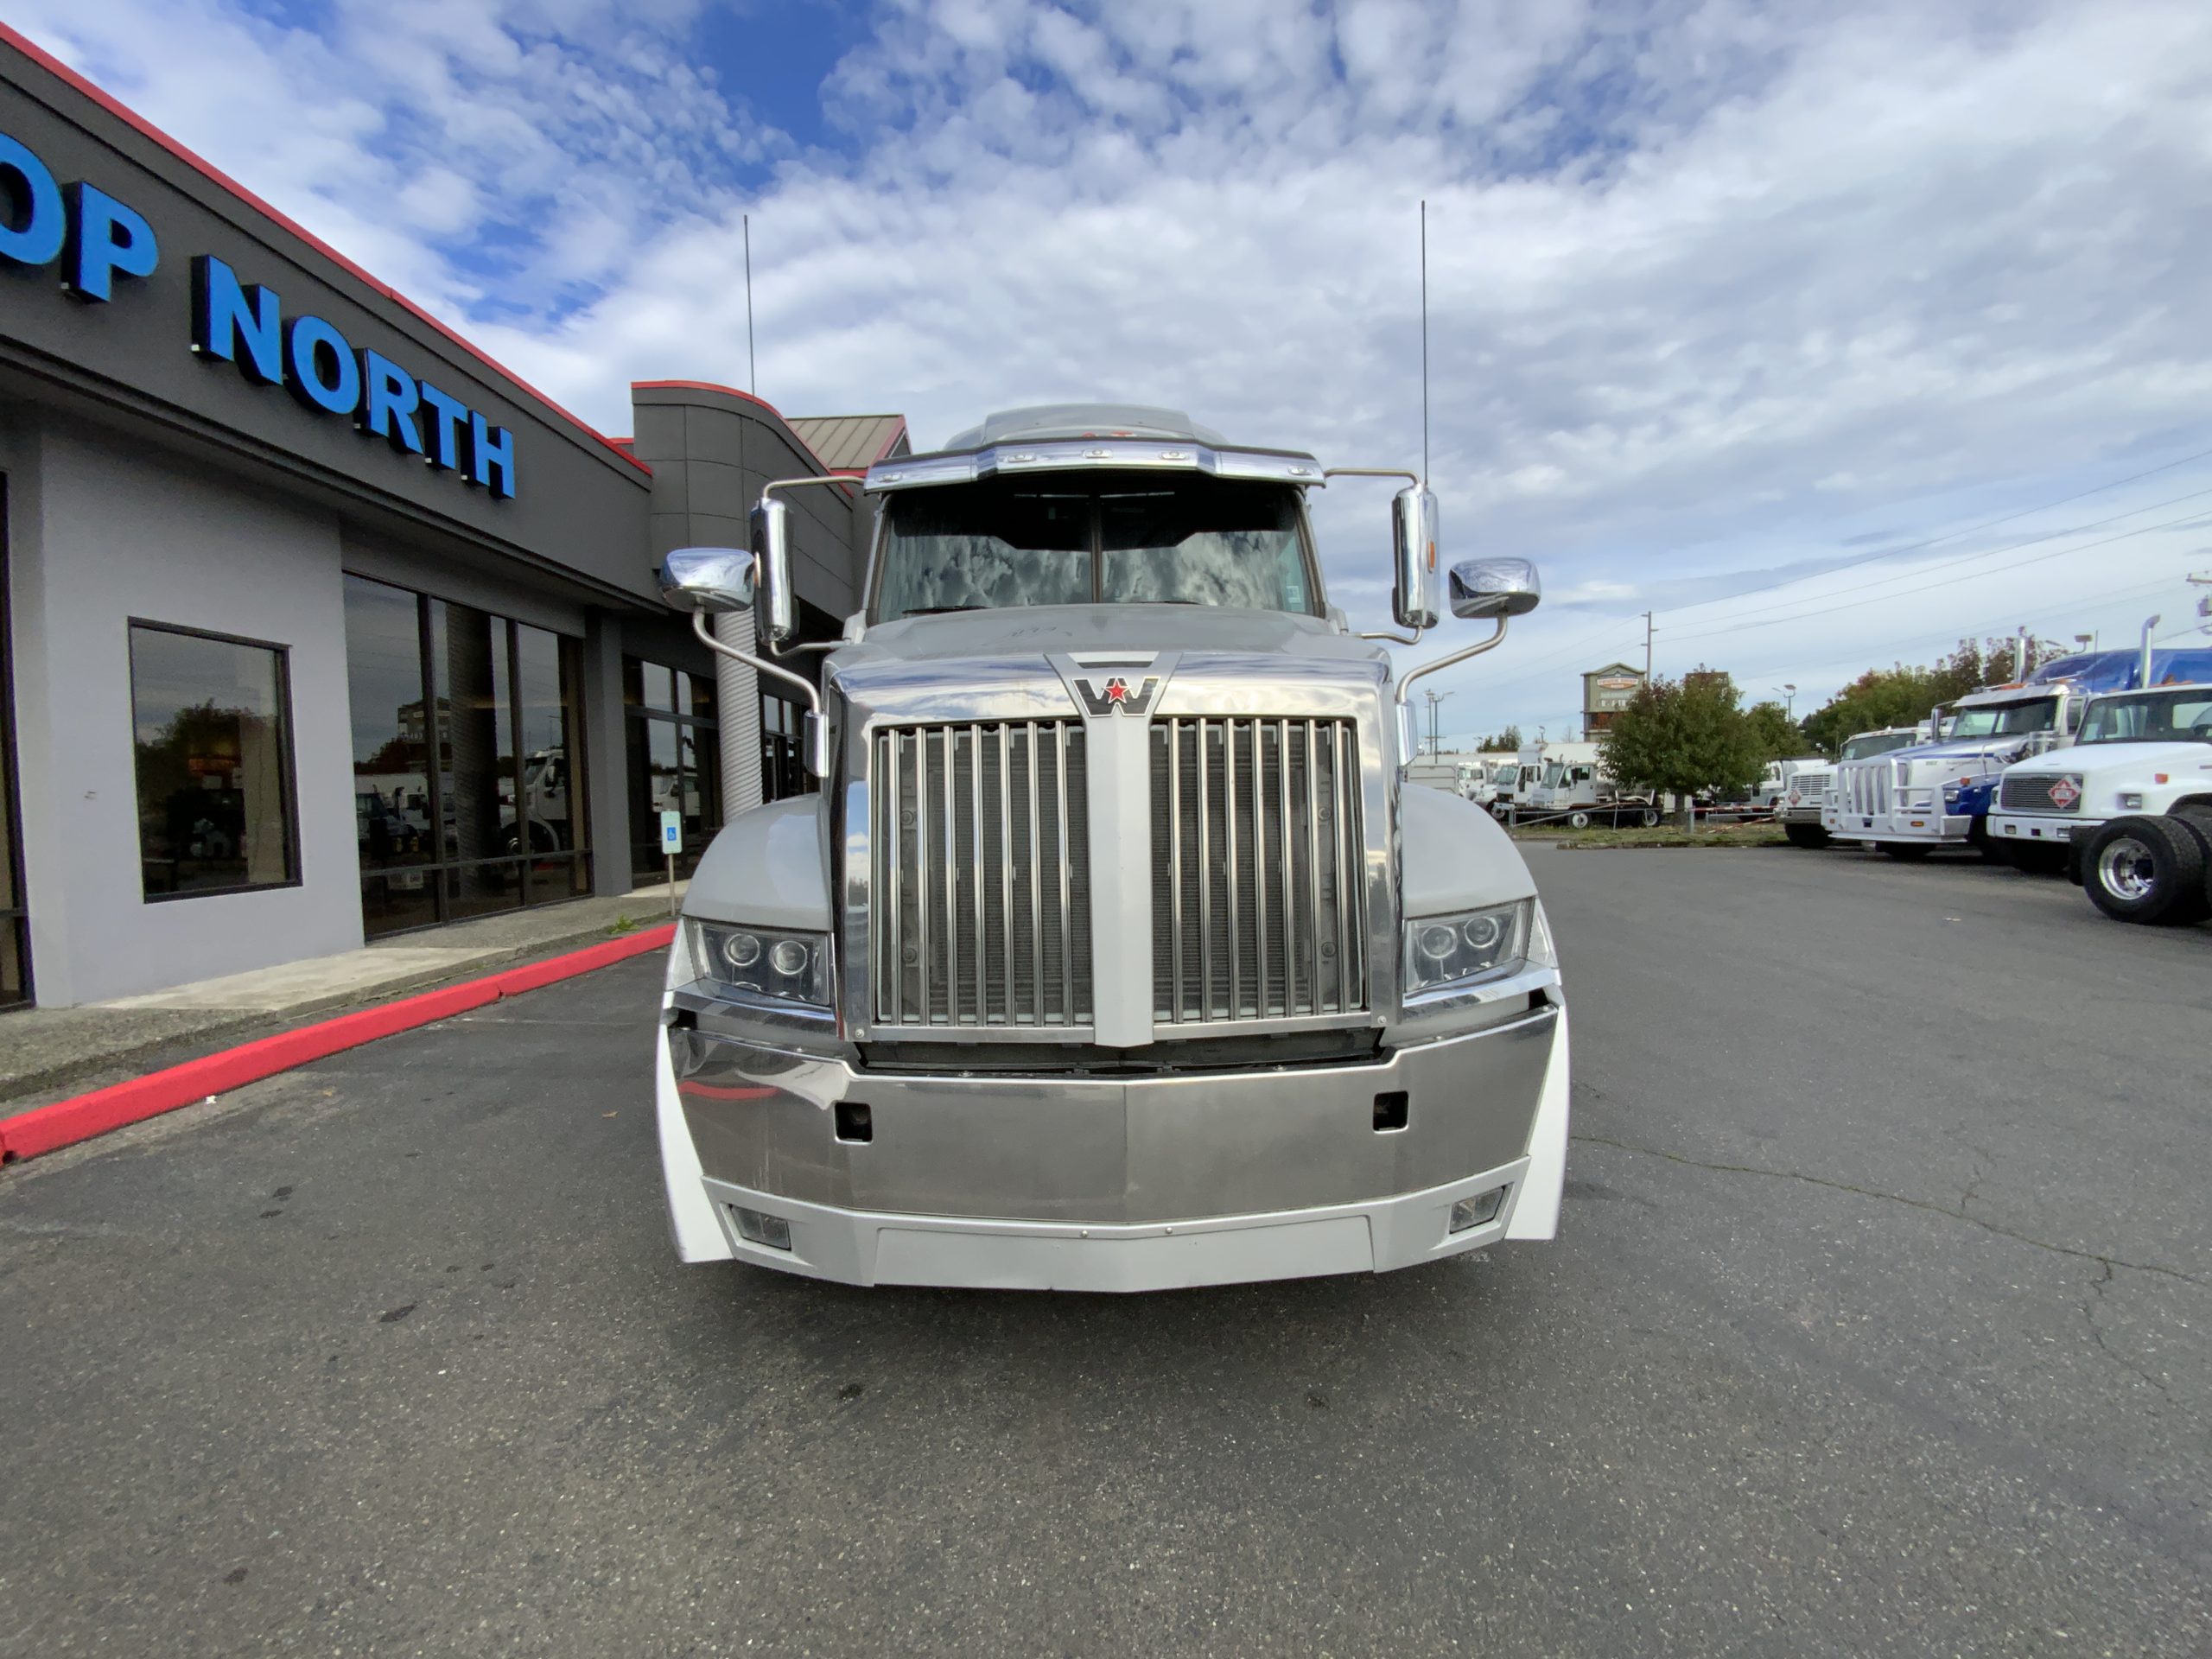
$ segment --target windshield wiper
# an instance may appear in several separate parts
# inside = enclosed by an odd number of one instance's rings
[[[925,616],[976,611],[984,608],[982,605],[969,604],[912,607],[901,613],[905,617]]]

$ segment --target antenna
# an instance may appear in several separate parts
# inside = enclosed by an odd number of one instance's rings
[[[1422,483],[1427,486],[1429,476],[1429,423],[1428,318],[1426,250],[1426,200],[1421,200],[1421,307],[1423,451]]]
[[[747,311],[747,333],[749,391],[757,398],[757,360],[754,353],[753,294],[750,255],[749,214],[742,216],[746,288]]]

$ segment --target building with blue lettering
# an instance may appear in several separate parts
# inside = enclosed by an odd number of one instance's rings
[[[351,949],[381,936],[661,880],[660,814],[681,811],[694,857],[727,811],[805,786],[791,747],[795,713],[735,664],[715,662],[657,594],[658,558],[673,545],[742,543],[747,505],[771,477],[860,470],[907,444],[899,416],[787,419],[758,398],[705,381],[669,378],[630,387],[631,435],[609,436],[558,406],[446,326],[11,31],[0,25],[0,1004],[85,1004]],[[858,604],[873,515],[856,489],[806,491],[797,569],[807,638],[830,639]]]

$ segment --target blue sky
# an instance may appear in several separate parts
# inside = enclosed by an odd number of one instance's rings
[[[1402,464],[1421,454],[1416,204],[1429,201],[1433,464],[1451,551],[1526,553],[1543,565],[1548,599],[1507,649],[1443,677],[1446,732],[1573,724],[1578,670],[1643,652],[1643,611],[1656,610],[1659,669],[1726,666],[1756,696],[1795,683],[1801,712],[1867,664],[1929,658],[1964,632],[2132,633],[2155,610],[2170,634],[2189,622],[2183,575],[2212,561],[2212,240],[2200,205],[2212,195],[2212,9],[2162,3],[1764,4],[1750,0],[1352,0],[1305,5],[1271,0],[899,0],[842,7],[805,0],[18,0],[16,25],[607,430],[626,430],[631,378],[747,379],[740,219],[752,215],[763,395],[791,414],[899,410],[927,442],[995,406],[1083,396],[1168,403],[1254,441],[1310,447],[1334,464]],[[1352,485],[1317,501],[1332,594],[1366,625],[1382,609],[1382,496]]]

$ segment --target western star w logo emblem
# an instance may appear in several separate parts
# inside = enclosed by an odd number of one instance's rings
[[[1101,683],[1083,678],[1074,682],[1090,715],[1098,716],[1123,713],[1140,715],[1146,712],[1160,683],[1157,677],[1146,677],[1138,690],[1132,690],[1126,678],[1115,675]]]

